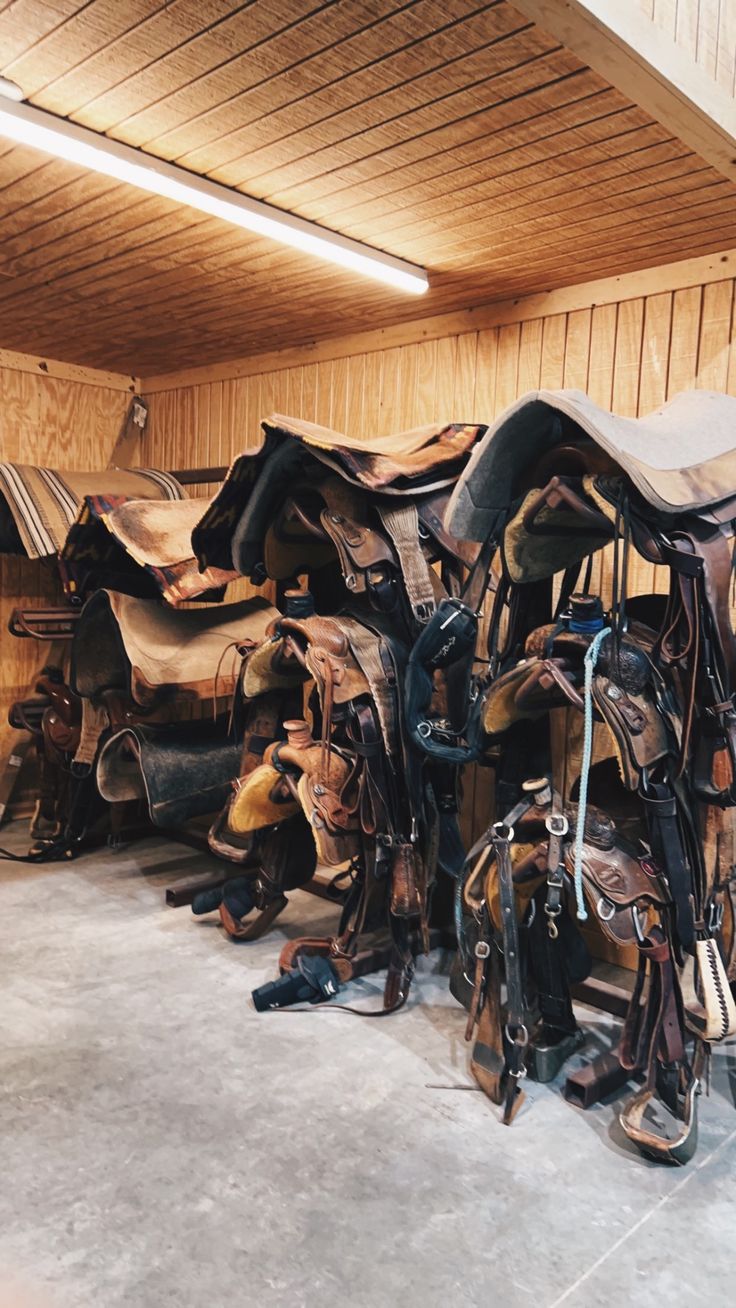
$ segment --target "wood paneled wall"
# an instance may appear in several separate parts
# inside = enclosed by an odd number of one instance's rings
[[[426,338],[432,323],[417,324],[414,342],[406,325],[396,329],[397,344],[391,344],[391,330],[380,333],[380,348],[367,350],[365,337],[354,354],[349,341],[327,344],[305,350],[306,363],[290,350],[287,366],[258,369],[257,359],[231,365],[233,372],[248,371],[251,375],[227,377],[228,364],[218,368],[210,381],[204,369],[187,385],[157,377],[149,397],[151,409],[142,461],[166,468],[227,464],[234,455],[257,442],[259,418],[275,411],[318,422],[358,437],[396,431],[436,420],[489,421],[520,395],[537,387],[576,387],[588,392],[597,403],[630,417],[650,411],[677,392],[694,386],[736,393],[736,349],[733,344],[734,278],[718,272],[734,265],[730,255],[708,269],[708,282],[663,288],[659,274],[619,279],[620,295],[639,283],[653,293],[615,299],[615,287],[597,287],[586,308],[586,288],[567,296],[567,303],[578,306],[539,317],[535,301],[519,305],[516,322],[514,305],[495,308],[501,324]],[[486,823],[490,790],[482,770],[466,778],[466,837]],[[644,592],[664,586],[653,567],[635,559],[631,583]],[[596,579],[604,598],[610,594],[611,561],[602,553]],[[682,265],[684,282],[692,282],[693,265]]]
[[[732,0],[639,0],[639,4],[646,14],[684,50],[690,54],[697,64],[731,96],[736,96],[736,6]]]
[[[733,277],[538,316],[525,316],[521,305],[518,320],[473,330],[460,330],[432,339],[406,340],[412,331],[405,324],[395,333],[402,343],[391,345],[392,331],[382,331],[380,349],[360,348],[346,355],[340,341],[331,350],[329,342],[305,352],[304,364],[294,350],[280,367],[272,357],[262,372],[256,360],[247,360],[249,375],[238,376],[239,364],[219,367],[212,381],[204,370],[188,384],[157,378],[149,397],[150,418],[141,461],[167,468],[222,464],[257,441],[260,418],[275,411],[321,423],[356,437],[384,434],[437,420],[489,421],[519,395],[536,387],[577,387],[622,415],[646,413],[677,392],[693,386],[736,392],[736,356],[732,350]],[[417,337],[426,337],[425,324],[417,324]]]
[[[92,469],[106,466],[129,403],[130,379],[63,366],[57,367],[44,361],[0,352],[0,460],[40,464],[59,469]],[[59,601],[60,595],[55,571],[52,564],[0,556],[0,758],[13,735],[7,725],[7,709],[14,700],[27,694],[30,681],[43,662],[45,646],[33,640],[20,640],[10,636],[6,627],[11,610],[17,606]]]

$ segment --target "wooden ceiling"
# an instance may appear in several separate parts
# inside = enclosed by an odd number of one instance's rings
[[[0,72],[18,83],[30,102],[428,268],[432,289],[420,299],[399,294],[180,207],[0,140],[0,346],[145,375],[379,326],[736,246],[736,189],[504,0],[481,4],[470,0],[167,0],[0,0]]]

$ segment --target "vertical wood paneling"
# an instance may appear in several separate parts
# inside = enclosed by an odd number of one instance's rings
[[[698,344],[701,321],[702,288],[694,287],[674,292],[673,301],[671,343],[667,393],[667,398],[691,388],[695,385],[697,372]]]
[[[476,358],[476,370],[473,407],[473,421],[484,422],[496,411],[496,372],[498,348],[498,327],[479,331]]]
[[[590,350],[592,313],[590,309],[574,311],[568,315],[565,348],[564,371],[564,387],[585,390],[587,379]]]
[[[437,339],[420,343],[416,346],[417,360],[416,390],[415,401],[416,405],[417,425],[424,425],[432,421],[437,411],[435,396],[436,392],[437,368]]]
[[[596,306],[592,311],[590,345],[587,384],[586,389],[591,398],[602,407],[608,408],[612,405],[613,368],[616,338],[617,305]]]
[[[380,405],[374,434],[383,435],[402,429],[401,407],[402,403],[402,352],[399,347],[382,352]]]
[[[452,413],[461,421],[469,421],[473,410],[478,338],[478,333],[469,333],[458,337],[457,343],[456,366],[453,406]]]
[[[567,315],[559,314],[545,318],[543,327],[540,384],[543,389],[556,389],[562,386],[564,371],[565,339]]]
[[[728,386],[728,370],[732,320],[733,288],[730,282],[720,282],[704,287],[696,375],[696,382],[699,387],[720,392],[726,391]]]
[[[642,349],[644,306],[643,300],[639,299],[624,302],[619,306],[614,357],[614,367],[612,409],[623,416],[636,417],[638,410],[638,394]]]
[[[574,387],[587,391],[599,405],[631,417],[652,411],[680,390],[696,386],[736,393],[736,353],[732,345],[734,285],[731,280],[613,303],[432,340],[390,345],[364,354],[296,366],[240,380],[153,394],[145,461],[162,466],[193,466],[198,450],[211,452],[204,462],[215,462],[218,449],[223,462],[257,441],[259,420],[273,408],[343,430],[357,439],[436,421],[490,421],[520,395],[538,388]],[[489,815],[489,789],[485,770],[469,769],[465,779],[466,808],[463,831],[466,840]],[[665,575],[632,555],[628,588],[645,593],[666,586]],[[7,401],[35,431],[42,425],[40,397],[27,395]],[[601,550],[592,578],[607,604],[611,599],[612,554]],[[573,737],[577,727],[572,716],[558,738]],[[478,652],[483,652],[488,615],[484,615]],[[68,428],[68,402],[56,424]]]
[[[691,58],[699,65],[705,75],[713,79],[731,96],[736,95],[736,7],[731,0],[639,0],[639,6],[647,16]]]
[[[540,380],[542,349],[543,319],[534,319],[521,324],[519,350],[518,379],[518,389],[520,395],[539,388]]]
[[[520,342],[520,324],[513,324],[499,329],[496,380],[495,413],[498,414],[511,404],[518,395],[518,373]]]
[[[639,396],[639,413],[651,412],[663,403],[666,397],[672,316],[672,294],[667,293],[647,298],[645,308]]]

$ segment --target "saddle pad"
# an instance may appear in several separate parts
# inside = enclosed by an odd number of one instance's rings
[[[196,610],[173,610],[151,600],[139,599],[110,590],[99,590],[85,603],[76,626],[70,658],[70,683],[77,693],[90,699],[111,688],[129,695],[144,708],[174,698],[200,699],[233,694],[240,670],[239,646],[262,641],[269,623],[278,617],[278,611],[260,596],[233,604]]]
[[[145,469],[128,470],[108,469],[87,473],[69,472],[12,463],[0,463],[0,552],[21,554],[31,558],[40,558],[55,554],[62,549],[84,499],[88,495],[120,496],[150,500],[183,500],[186,493],[176,480],[167,473]]]
[[[97,766],[97,784],[102,797],[112,803],[143,798],[147,801],[151,819],[156,826],[178,826],[189,819],[219,810],[226,801],[239,768],[241,748],[237,740],[227,736],[226,721],[220,720],[214,722],[192,721],[161,727],[138,725],[124,728],[113,735],[102,748]]]
[[[590,437],[623,469],[649,505],[668,514],[703,509],[731,497],[736,485],[736,398],[707,391],[685,391],[649,415],[636,419],[620,417],[598,407],[588,396],[578,390],[532,391],[511,405],[496,421],[476,447],[451,496],[446,519],[447,528],[458,537],[481,541],[495,530],[499,516],[518,493],[518,477],[535,464],[544,453],[560,441],[559,415],[566,419],[565,440],[569,439],[571,423],[578,435]]]
[[[212,569],[201,572],[192,552],[191,532],[209,501],[208,497],[171,501],[157,501],[95,495],[86,497],[61,551],[61,557],[68,570],[67,590],[89,589],[89,579],[98,576],[109,585],[113,577],[115,590],[145,598],[161,594],[170,603],[175,604],[200,597],[221,598],[225,586],[239,575],[235,572]]]
[[[261,557],[263,538],[284,497],[311,470],[321,465],[354,485],[386,495],[427,493],[453,484],[474,445],[486,429],[482,425],[440,424],[386,437],[358,439],[293,418],[273,415],[261,423],[263,434],[259,448],[239,455],[230,467],[226,479],[192,533],[192,544],[201,566],[237,567],[247,576]]]

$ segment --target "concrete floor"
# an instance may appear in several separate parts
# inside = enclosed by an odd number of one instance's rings
[[[410,1009],[384,1021],[365,1021],[340,1013],[256,1014],[248,1000],[251,987],[271,977],[284,936],[328,929],[335,911],[322,901],[296,894],[278,932],[256,945],[235,947],[215,926],[163,905],[162,886],[199,873],[195,855],[152,838],[117,854],[92,854],[66,866],[29,867],[0,864],[2,1002],[0,1064],[4,1090],[0,1130],[0,1308],[397,1308],[517,1307],[693,1305],[733,1302],[731,1239],[736,1213],[732,1175],[736,1157],[736,1051],[717,1050],[712,1096],[700,1100],[701,1142],[695,1162],[682,1171],[657,1168],[632,1151],[621,1134],[613,1102],[584,1114],[567,1106],[556,1087],[529,1086],[529,1103],[510,1130],[468,1077],[463,1013],[450,997],[436,957],[422,967]],[[610,1041],[609,1021],[585,1010],[593,1050]],[[18,826],[3,841],[22,850],[26,835]],[[371,980],[353,986],[354,995],[378,993]]]

